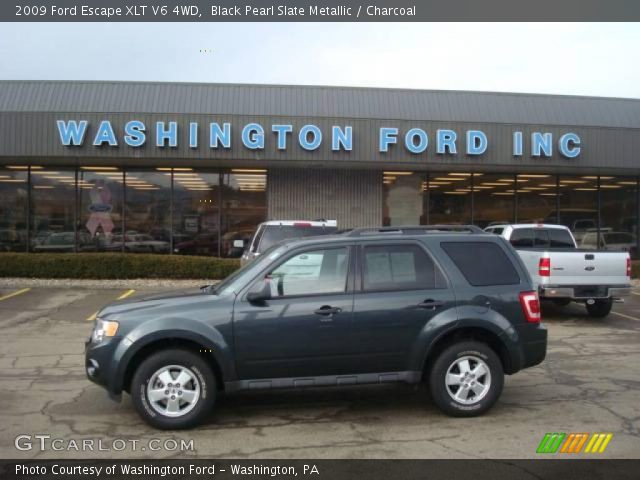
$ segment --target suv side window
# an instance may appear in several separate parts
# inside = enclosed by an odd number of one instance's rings
[[[534,243],[534,230],[529,228],[519,228],[513,230],[509,240],[514,248],[532,248]]]
[[[369,245],[363,247],[362,263],[363,285],[363,290],[368,291],[421,290],[426,289],[437,289],[446,288],[445,278],[430,256],[418,245],[402,244],[400,245]]]
[[[349,256],[347,247],[336,248],[322,249],[298,253],[287,259],[273,270],[266,277],[271,285],[271,294],[273,298],[288,296],[314,295],[345,292],[348,272]]]
[[[509,258],[498,244],[491,242],[442,242],[441,247],[452,260],[468,282],[474,286],[505,285],[514,285],[520,283],[520,277]]]

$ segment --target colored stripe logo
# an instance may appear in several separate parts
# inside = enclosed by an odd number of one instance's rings
[[[590,453],[604,453],[613,436],[613,433],[557,433],[546,433],[538,446],[536,453],[543,454],[554,454],[558,453],[567,454]]]

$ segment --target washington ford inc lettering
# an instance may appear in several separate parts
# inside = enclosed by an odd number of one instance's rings
[[[231,149],[233,132],[231,123],[212,122],[205,126],[193,121],[180,127],[176,121],[158,121],[149,127],[139,120],[132,120],[125,123],[121,129],[115,128],[109,120],[102,120],[94,127],[86,120],[56,120],[61,145],[70,147],[83,146],[87,140],[95,147],[118,147],[122,144],[134,148],[140,148],[147,144],[149,131],[153,137],[153,145],[158,148],[177,147],[180,141],[187,141],[191,149],[201,149],[201,137],[203,129],[208,149]],[[273,124],[267,127],[253,122],[243,126],[239,132],[243,147],[249,150],[263,150],[269,141],[280,151],[287,150],[292,142],[296,142],[303,150],[314,151],[321,147],[327,134],[332,151],[352,151],[357,137],[352,126],[332,126],[327,133],[314,124],[306,124],[296,129],[290,124]],[[459,148],[472,157],[484,154],[490,143],[486,134],[480,130],[466,130],[460,139],[457,131],[446,129],[437,129],[433,135],[436,153],[457,155]],[[395,127],[380,127],[378,133],[378,152],[387,152],[398,144],[414,155],[426,152],[430,144],[430,134],[422,128],[411,128],[403,132]],[[530,150],[528,154],[534,157],[552,157],[555,144],[559,153],[566,158],[576,158],[580,153],[580,137],[574,132],[563,133],[554,144],[553,133],[534,131],[531,135]],[[512,156],[525,155],[522,131],[514,131],[512,137]]]

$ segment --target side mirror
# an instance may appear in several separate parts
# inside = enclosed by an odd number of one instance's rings
[[[236,248],[244,248],[244,241],[240,239],[241,240],[234,240],[233,243],[233,247]]]
[[[250,291],[247,295],[247,300],[251,303],[262,303],[272,298],[271,293],[271,287],[269,279],[265,279],[262,287],[260,290],[256,290]]]

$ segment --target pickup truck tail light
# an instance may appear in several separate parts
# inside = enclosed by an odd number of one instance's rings
[[[550,258],[546,257],[548,258],[540,258],[539,261],[539,276],[544,277],[549,277],[550,275],[551,266],[551,262]]]
[[[631,277],[631,272],[632,274],[631,267],[631,261],[630,257],[627,257],[626,262],[626,275],[627,277]]]
[[[537,292],[533,291],[520,292],[519,297],[520,303],[527,322],[530,323],[540,323],[541,319],[541,311],[539,298]]]

